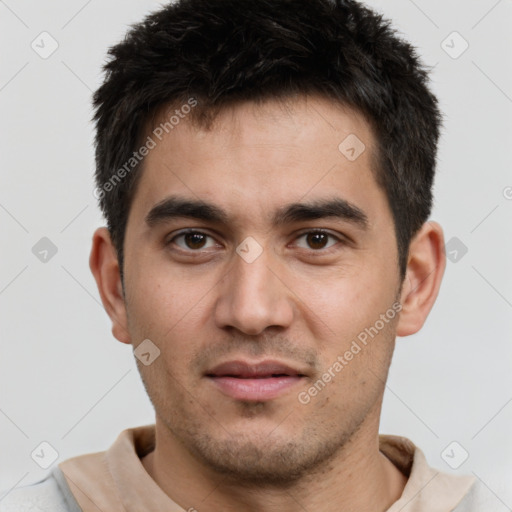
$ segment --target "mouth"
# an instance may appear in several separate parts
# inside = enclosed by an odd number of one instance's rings
[[[257,363],[251,363],[238,360],[223,363],[208,371],[205,375],[217,388],[220,392],[236,400],[255,401],[263,401],[275,398],[285,393],[306,378],[306,374],[299,370],[281,362],[268,360]]]

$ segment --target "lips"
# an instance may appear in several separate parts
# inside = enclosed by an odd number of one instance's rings
[[[224,394],[237,400],[260,401],[269,400],[283,394],[302,380],[306,376],[300,370],[280,361],[266,361],[254,363],[238,360],[223,363],[216,366],[206,373],[206,377]]]
[[[303,376],[299,370],[294,369],[287,365],[276,361],[264,361],[256,364],[252,364],[242,361],[229,361],[221,364],[213,368],[208,374],[208,376],[217,377],[235,377],[244,379],[261,378],[268,378],[280,376]]]

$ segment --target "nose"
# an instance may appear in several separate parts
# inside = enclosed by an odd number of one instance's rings
[[[284,282],[283,268],[273,259],[271,250],[264,249],[258,258],[250,263],[235,253],[233,264],[228,272],[218,284],[219,294],[215,309],[215,322],[220,329],[233,328],[248,335],[258,335],[270,327],[286,328],[291,325],[294,313],[293,300],[293,293],[289,290]]]

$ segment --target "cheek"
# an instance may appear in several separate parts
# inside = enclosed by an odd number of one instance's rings
[[[208,288],[205,283],[180,281],[168,272],[148,274],[145,278],[142,273],[131,282],[132,291],[128,309],[131,333],[142,340],[148,338],[160,349],[159,364],[154,367],[142,367],[141,370],[147,374],[148,379],[154,379],[153,373],[157,374],[160,381],[176,378],[182,379],[192,359],[197,351],[197,344],[204,334],[205,323],[211,316],[207,310],[211,306],[208,293]]]
[[[386,273],[375,264],[370,270],[365,266],[339,269],[339,271],[319,273],[307,280],[297,279],[290,287],[301,300],[297,303],[303,318],[309,318],[314,330],[321,329],[317,332],[319,339],[330,339],[346,340],[375,323],[383,313],[392,306],[395,298],[394,290],[396,285],[391,280],[391,272]]]
[[[397,319],[394,275],[390,272],[386,275],[385,271],[375,263],[371,271],[362,268],[351,274],[331,276],[327,279],[315,283],[306,296],[307,300],[301,312],[302,317],[310,320],[308,327],[316,341],[320,354],[323,373],[321,380],[328,381],[329,391],[323,394],[318,406],[332,394],[333,403],[348,403],[368,394],[373,395],[380,390],[388,368],[394,345],[395,329]]]
[[[322,359],[322,370],[320,375],[304,389],[298,399],[310,401],[309,407],[312,413],[321,415],[326,423],[333,422],[338,425],[350,418],[354,418],[362,415],[379,400],[382,395],[385,384],[394,346],[394,325],[392,320],[379,330],[371,330],[367,328],[353,329],[353,334],[349,334],[343,338],[332,339],[332,343],[325,350]],[[361,332],[364,336],[357,338]]]
[[[184,320],[194,313],[194,309],[200,306],[201,299],[207,291],[200,283],[192,283],[171,273],[169,269],[161,268],[145,272],[142,267],[129,284],[129,311],[130,315],[135,322],[134,328],[142,329],[160,337],[166,337]]]

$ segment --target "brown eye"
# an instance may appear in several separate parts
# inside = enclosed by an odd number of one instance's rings
[[[317,251],[328,248],[336,244],[340,239],[336,237],[332,234],[327,232],[321,231],[312,231],[301,234],[298,238],[305,240],[305,245],[298,244],[301,248],[312,249]],[[332,242],[329,241],[331,238]]]
[[[320,249],[324,248],[328,240],[328,236],[324,233],[309,233],[306,235],[306,239],[309,246],[314,249]]]
[[[179,247],[184,250],[191,252],[197,251],[203,249],[214,246],[215,242],[211,236],[201,232],[197,231],[191,231],[183,233],[176,236],[169,241],[168,245],[175,243]]]
[[[204,234],[200,233],[188,233],[184,235],[184,241],[188,248],[195,249],[199,249],[203,247],[205,243],[207,237]]]

